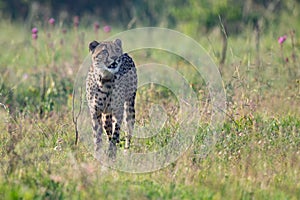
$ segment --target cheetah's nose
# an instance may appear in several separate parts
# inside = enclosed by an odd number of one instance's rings
[[[117,58],[117,56],[111,56],[111,59],[116,60]]]

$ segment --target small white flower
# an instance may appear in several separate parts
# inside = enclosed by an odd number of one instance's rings
[[[54,150],[57,151],[61,151],[62,149],[60,145],[58,145],[54,147]]]

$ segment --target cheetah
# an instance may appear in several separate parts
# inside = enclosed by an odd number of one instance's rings
[[[125,136],[125,149],[129,149],[130,145],[130,141],[132,136],[135,122],[135,100],[137,88],[137,77],[135,64],[131,57],[126,53],[123,54],[122,46],[122,42],[119,38],[113,41],[106,41],[100,42],[94,41],[89,44],[89,49],[92,59],[92,63],[89,70],[86,81],[86,96],[91,117],[95,149],[96,155],[102,147],[102,141],[101,137],[104,129],[105,131],[109,142],[108,153],[109,157],[116,157],[116,148],[120,141],[120,128],[124,117],[125,127],[127,128],[127,132]]]

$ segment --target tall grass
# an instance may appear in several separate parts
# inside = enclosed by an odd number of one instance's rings
[[[158,171],[144,174],[131,174],[114,170],[100,165],[84,145],[74,146],[74,128],[72,122],[72,87],[78,69],[81,63],[88,54],[88,43],[96,38],[92,27],[77,27],[57,25],[53,28],[46,25],[39,27],[39,37],[35,42],[31,38],[30,28],[2,20],[0,24],[1,31],[0,86],[0,196],[4,199],[84,199],[88,198],[97,199],[277,199],[300,199],[300,193],[300,115],[299,65],[289,61],[283,66],[277,39],[268,35],[261,43],[260,64],[256,65],[255,47],[251,47],[251,35],[246,31],[241,36],[229,38],[230,53],[222,73],[227,96],[228,105],[225,122],[218,130],[219,140],[205,155],[201,151],[206,136],[210,134],[212,128],[209,123],[209,117],[203,119],[197,128],[197,134],[192,146],[174,163]],[[192,81],[191,85],[205,105],[205,100],[209,100],[208,93],[202,78],[192,76],[190,65],[177,56],[156,50],[131,52],[136,63],[161,61],[188,76]],[[139,89],[137,99],[138,123],[147,123],[150,105],[160,103],[172,118],[175,114],[178,104],[172,94],[167,89],[155,85]],[[172,138],[171,130],[176,124],[176,120],[171,120],[157,137],[141,140],[133,139],[133,152],[157,150]],[[205,38],[198,38],[212,56],[217,57],[218,40],[208,42],[207,38],[219,38],[213,33]],[[289,40],[284,45],[284,55],[290,55],[293,49]],[[105,39],[118,31],[113,28],[111,33],[99,32],[99,40]],[[295,51],[299,57],[299,41],[297,37]],[[209,116],[209,109],[203,113]]]

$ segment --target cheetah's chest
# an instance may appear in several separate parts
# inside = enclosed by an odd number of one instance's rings
[[[137,84],[136,69],[132,60],[126,53],[125,55],[110,66],[107,67],[111,69],[116,69],[116,73],[109,79],[103,79],[100,74],[95,73],[95,71],[91,69],[89,72],[87,80],[87,96],[89,107],[97,112],[108,113],[119,110],[124,108],[124,104],[125,100],[130,98],[135,93]]]
[[[114,84],[114,80],[105,80],[107,81],[98,82],[100,81],[95,81],[94,86],[95,84],[94,93],[95,95],[93,99],[92,97],[93,103],[92,101],[93,105],[97,111],[100,111],[104,113],[108,113],[112,111],[113,93]]]

